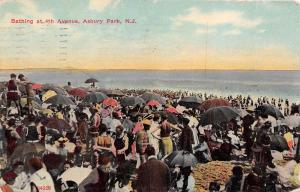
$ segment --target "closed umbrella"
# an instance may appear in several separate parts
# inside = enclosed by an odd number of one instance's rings
[[[107,95],[103,93],[99,92],[94,92],[87,94],[85,98],[83,100],[84,103],[99,103],[103,101],[103,100],[107,98]]]
[[[52,97],[51,97],[45,101],[45,103],[49,103],[53,105],[76,105],[71,99],[63,95],[56,95]]]
[[[191,153],[187,151],[175,151],[172,153],[164,159],[165,163],[170,166],[173,167],[176,165],[183,167],[191,167],[195,166],[198,162],[197,158]]]
[[[154,93],[148,92],[147,92],[143,94],[142,93],[141,97],[144,101],[149,102],[147,101],[155,100],[159,102],[159,103],[163,105],[166,104],[166,99],[165,99],[159,95]]]
[[[270,115],[277,119],[282,118],[284,118],[283,114],[281,112],[278,108],[274,107],[275,106],[265,104],[265,105],[258,106],[256,109],[257,113],[259,111],[262,113],[267,113],[265,114]]]
[[[200,98],[197,96],[187,96],[189,97],[185,97],[181,99],[178,103],[179,103],[179,105],[185,106],[187,108],[198,108],[200,105],[202,101],[201,98]]]
[[[97,79],[93,78],[90,78],[86,80],[85,83],[92,83],[99,82]]]
[[[238,111],[232,107],[226,106],[223,106],[219,107],[214,107],[207,110],[201,117],[200,121],[202,126],[213,124],[211,125],[218,124],[224,122],[228,122],[232,119],[237,117],[240,116],[240,115]]]
[[[142,98],[138,97],[126,97],[122,99],[120,103],[122,107],[123,105],[123,107],[130,106],[135,107],[137,105],[141,105],[145,104],[145,102]]]
[[[231,106],[231,104],[227,100],[219,98],[215,98],[217,99],[211,99],[204,101],[201,105],[201,107],[205,110],[207,110],[213,107],[226,106]]]

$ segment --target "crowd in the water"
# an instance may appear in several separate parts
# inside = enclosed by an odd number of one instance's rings
[[[67,191],[94,192],[137,192],[198,191],[194,167],[214,161],[235,162],[231,175],[225,183],[220,183],[217,179],[206,184],[208,191],[247,192],[263,192],[290,191],[300,187],[300,173],[298,137],[300,125],[299,104],[280,98],[259,97],[255,99],[250,96],[217,96],[205,93],[193,93],[184,91],[154,90],[102,89],[96,87],[98,80],[91,78],[86,81],[87,87],[75,87],[69,82],[63,87],[31,81],[22,74],[11,74],[7,82],[1,83],[0,120],[0,192],[38,191],[42,192]],[[242,164],[248,164],[252,169],[246,170]]]

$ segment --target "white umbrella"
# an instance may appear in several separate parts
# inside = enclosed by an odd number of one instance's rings
[[[298,116],[292,115],[294,116],[289,116],[284,119],[283,122],[284,123],[288,126],[292,128],[299,127],[300,125],[300,116]]]
[[[248,115],[250,114],[245,110],[243,109],[238,109],[240,116],[243,118]]]
[[[85,178],[87,178],[92,171],[92,169],[88,168],[74,167],[66,170],[60,177],[61,178],[63,183],[68,181],[72,181],[79,185]]]

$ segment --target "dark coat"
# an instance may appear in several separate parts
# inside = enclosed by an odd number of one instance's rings
[[[158,160],[153,158],[149,160],[145,163],[140,166],[137,172],[138,173],[137,186],[137,191],[140,192],[167,192],[170,185],[170,180],[171,178],[170,171],[167,165],[161,161]]]
[[[192,153],[193,152],[192,148],[192,144],[194,144],[193,132],[191,128],[187,126],[183,130],[182,128],[182,132],[179,138],[179,146],[181,149],[182,150],[188,151]]]

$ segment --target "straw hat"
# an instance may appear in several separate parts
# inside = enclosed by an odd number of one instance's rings
[[[151,121],[149,119],[145,119],[141,122],[145,125],[149,125],[150,126],[151,125]]]
[[[61,137],[56,141],[55,142],[56,145],[67,143],[69,140],[66,138]]]
[[[255,107],[253,106],[249,106],[246,110],[247,112],[252,113],[255,111]]]

